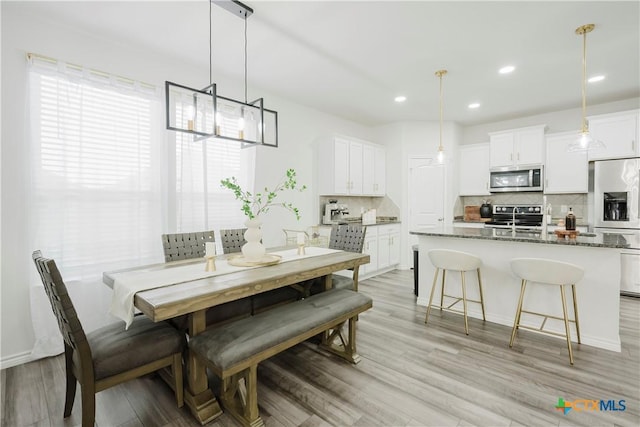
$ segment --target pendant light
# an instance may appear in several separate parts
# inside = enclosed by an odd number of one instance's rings
[[[167,81],[165,83],[166,107],[166,129],[191,134],[197,139],[215,138],[239,141],[243,147],[259,145],[278,147],[278,115],[276,111],[264,108],[262,98],[249,102],[247,98],[247,18],[253,14],[253,9],[236,0],[210,0],[209,5],[209,86],[199,90]],[[244,100],[240,101],[218,95],[212,76],[212,32],[211,3],[218,5],[244,20]]]
[[[443,120],[443,92],[442,77],[447,74],[447,70],[442,69],[435,72],[435,74],[439,79],[439,144],[437,154],[437,160],[441,165],[444,161],[444,148],[442,144]]]
[[[590,150],[606,148],[602,141],[595,140],[590,134],[586,117],[586,85],[587,81],[586,76],[586,40],[587,34],[595,28],[595,24],[587,24],[579,27],[574,31],[578,35],[582,35],[583,39],[582,72],[582,115],[581,130],[578,138],[570,143],[567,148],[567,151],[572,152],[582,152]]]

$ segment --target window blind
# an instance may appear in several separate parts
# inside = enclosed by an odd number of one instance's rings
[[[160,95],[152,86],[39,57],[31,56],[29,69],[30,95],[33,198],[32,220],[36,229],[35,243],[46,256],[55,258],[68,280],[79,280],[100,277],[103,271],[158,260],[162,252],[159,237],[162,232],[161,216],[160,171],[162,151],[158,130],[160,126]]]

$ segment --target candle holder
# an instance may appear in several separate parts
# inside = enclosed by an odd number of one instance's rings
[[[298,255],[305,255],[305,245],[303,244],[298,244],[297,256]]]
[[[216,271],[215,258],[217,257],[213,256],[205,256],[206,262],[205,271],[210,272]]]

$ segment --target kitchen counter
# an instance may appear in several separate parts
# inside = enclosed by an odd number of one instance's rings
[[[545,240],[539,233],[517,232],[513,236],[510,229],[446,227],[439,228],[423,228],[409,231],[418,237],[419,261],[418,305],[427,306],[435,270],[428,257],[428,252],[433,249],[450,249],[474,254],[482,259],[481,269],[487,321],[507,326],[504,331],[504,343],[508,344],[520,291],[520,280],[512,273],[510,263],[513,258],[546,258],[570,263],[580,266],[584,271],[584,276],[577,284],[577,296],[582,344],[613,351],[620,351],[619,321],[620,299],[621,255],[630,246],[627,242],[607,233],[585,233],[574,240],[558,240],[555,234],[549,234]],[[531,311],[548,313],[561,318],[562,312],[559,293],[557,286],[528,286],[525,301],[525,308]],[[447,274],[447,295],[461,296],[460,274]],[[467,298],[478,300],[479,296],[474,274],[467,274]],[[544,329],[561,333],[564,329],[564,322],[549,318]],[[523,315],[522,322],[528,326],[539,328],[541,322],[540,318]],[[482,319],[482,314],[478,304],[469,304],[469,316]],[[558,351],[566,351],[566,345],[558,341]],[[439,301],[440,287],[436,286],[435,300]],[[475,321],[469,329],[472,335],[474,327],[482,327]],[[576,336],[574,323],[572,327],[572,337],[575,345]],[[460,327],[463,332],[463,321],[460,317]],[[579,355],[576,364],[580,365]]]
[[[623,235],[598,232],[599,233],[580,233],[576,239],[558,239],[553,232],[548,233],[546,237],[542,236],[541,232],[531,231],[517,231],[514,235],[510,229],[484,228],[474,228],[456,227],[451,227],[429,228],[413,230],[409,234],[431,236],[444,236],[471,239],[500,240],[506,241],[547,244],[554,245],[577,246],[608,248],[623,248],[640,249],[640,247],[631,247],[630,243],[626,241]]]

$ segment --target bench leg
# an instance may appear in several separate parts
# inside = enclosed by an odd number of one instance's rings
[[[226,411],[241,424],[246,427],[260,427],[265,425],[259,414],[257,392],[257,364],[238,373],[223,379],[221,400]]]
[[[344,322],[331,329],[323,334],[323,340],[321,346],[327,350],[341,357],[350,362],[355,364],[359,363],[361,359],[356,350],[356,329],[357,315],[348,320],[348,337],[343,332]]]

